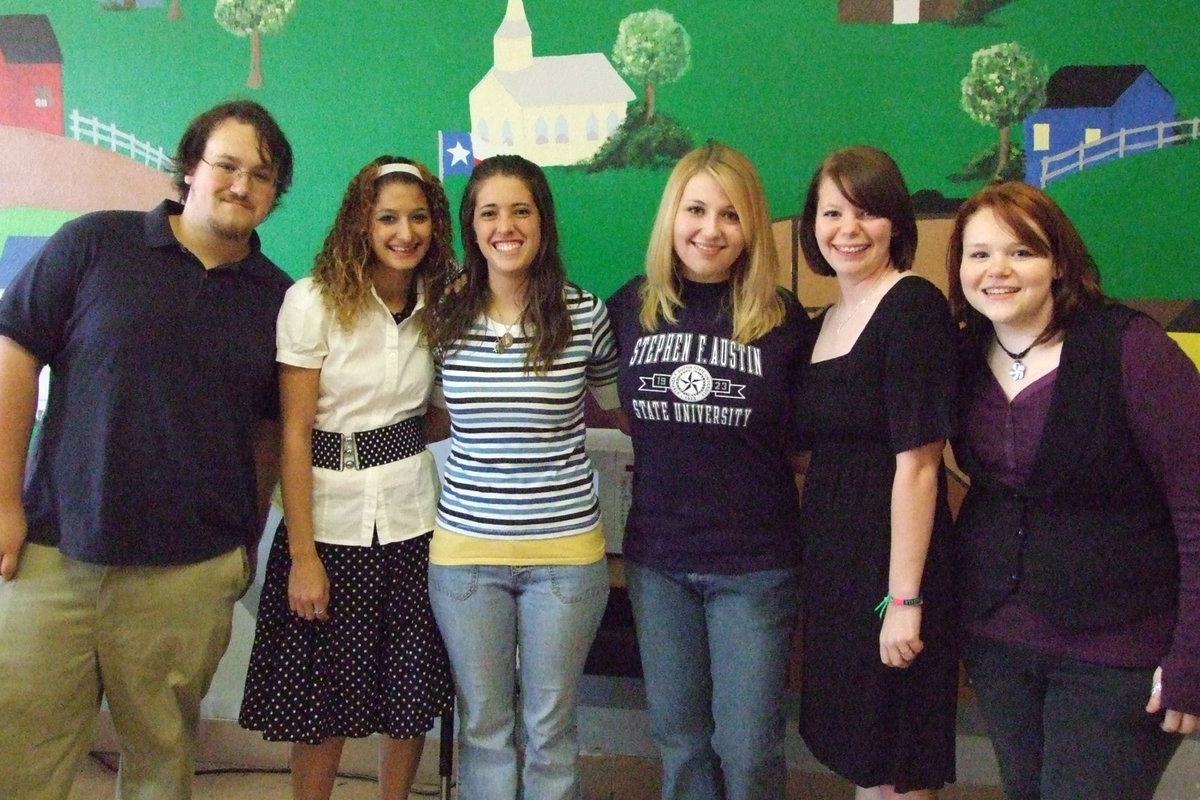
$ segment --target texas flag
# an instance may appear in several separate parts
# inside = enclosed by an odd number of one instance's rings
[[[470,134],[465,132],[447,131],[438,131],[439,162],[439,180],[448,175],[469,175],[473,169],[475,161],[472,150],[472,143]]]

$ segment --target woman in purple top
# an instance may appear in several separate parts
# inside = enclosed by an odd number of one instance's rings
[[[947,257],[952,311],[964,328],[960,435],[954,442],[955,455],[972,482],[958,519],[959,577],[966,637],[962,651],[998,756],[1004,789],[1010,800],[1077,798],[1149,799],[1184,735],[1200,726],[1200,479],[1200,374],[1153,320],[1103,297],[1095,264],[1073,225],[1046,194],[1021,182],[988,186],[967,201],[958,212]]]

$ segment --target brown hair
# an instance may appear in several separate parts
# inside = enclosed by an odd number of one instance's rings
[[[1098,269],[1077,230],[1063,211],[1045,192],[1022,182],[1010,181],[986,186],[964,202],[957,212],[947,251],[948,294],[952,315],[966,330],[968,337],[980,345],[992,335],[991,322],[968,303],[962,285],[960,271],[964,250],[963,234],[967,223],[978,211],[990,209],[998,221],[1037,255],[1051,258],[1055,274],[1051,284],[1052,316],[1047,328],[1036,338],[1035,344],[1049,341],[1067,326],[1080,313],[1104,303]]]
[[[440,183],[423,165],[406,158],[382,155],[365,165],[350,181],[334,221],[314,262],[312,273],[315,284],[340,325],[349,329],[369,301],[372,285],[369,268],[375,258],[370,239],[371,213],[383,187],[391,183],[408,183],[419,187],[423,193],[431,216],[433,235],[428,252],[415,271],[415,276],[423,281],[427,308],[443,294],[452,275],[457,269],[452,243],[451,220],[448,200]],[[422,174],[420,179],[406,172],[393,172],[378,177],[379,166],[392,163],[411,164]],[[424,327],[428,327],[428,311],[422,317]]]
[[[859,208],[890,221],[893,230],[889,251],[892,267],[902,272],[911,269],[917,248],[917,226],[911,197],[898,166],[888,154],[874,147],[860,145],[840,149],[827,156],[814,173],[809,185],[801,217],[799,242],[810,269],[818,275],[835,276],[835,271],[822,254],[815,235],[815,227],[819,185],[825,177],[829,178],[849,201]]]
[[[229,118],[254,127],[258,137],[259,158],[276,170],[275,195],[272,208],[277,207],[282,197],[289,190],[293,175],[293,154],[291,145],[275,120],[260,104],[247,100],[237,100],[220,104],[203,112],[190,122],[178,145],[176,153],[173,158],[172,179],[182,201],[186,201],[189,191],[185,178],[193,172],[203,156],[213,130]]]
[[[564,266],[559,251],[559,239],[552,193],[544,173],[538,165],[518,155],[505,154],[490,157],[476,164],[464,189],[459,210],[460,233],[464,251],[463,271],[467,279],[460,289],[441,298],[430,331],[431,347],[451,348],[464,338],[477,318],[485,312],[490,295],[487,263],[480,249],[474,227],[474,219],[479,189],[487,179],[499,175],[513,177],[523,182],[532,196],[540,220],[540,249],[530,266],[526,294],[527,304],[518,322],[532,334],[525,365],[541,375],[548,372],[556,358],[569,343],[572,333],[572,323],[564,292],[567,283]]]

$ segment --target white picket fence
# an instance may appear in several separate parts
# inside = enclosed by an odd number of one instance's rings
[[[69,132],[71,137],[79,141],[85,141],[125,155],[160,171],[169,172],[172,168],[172,158],[161,148],[139,140],[131,134],[120,131],[114,123],[104,123],[93,117],[83,117],[77,109],[71,111]]]
[[[1149,149],[1159,149],[1170,144],[1200,138],[1200,117],[1189,120],[1169,122],[1165,121],[1142,127],[1122,130],[1090,142],[1082,143],[1069,150],[1041,159],[1040,187],[1044,188],[1050,181],[1058,177],[1080,171],[1097,162],[1113,156],[1121,158]],[[1060,167],[1051,166],[1062,162]]]

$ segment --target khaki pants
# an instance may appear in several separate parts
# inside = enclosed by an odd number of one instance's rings
[[[165,567],[107,567],[71,560],[52,547],[26,544],[16,579],[0,584],[0,798],[31,800],[66,800],[79,764],[92,742],[100,698],[106,697],[122,752],[117,794],[121,800],[186,800],[191,797],[195,734],[200,705],[230,638],[233,606],[249,581],[248,563],[242,547],[199,564]]]

